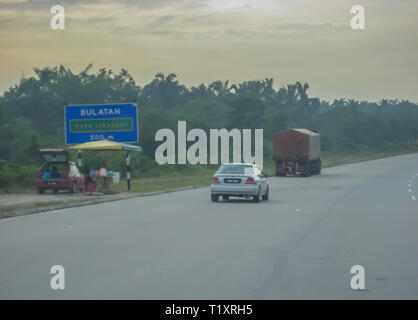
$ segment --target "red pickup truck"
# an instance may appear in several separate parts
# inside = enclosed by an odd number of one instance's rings
[[[84,175],[74,162],[69,162],[68,152],[64,149],[41,149],[39,150],[46,162],[36,174],[34,182],[39,194],[43,194],[47,190],[51,190],[56,194],[61,190],[68,190],[72,193],[83,192],[84,188]]]

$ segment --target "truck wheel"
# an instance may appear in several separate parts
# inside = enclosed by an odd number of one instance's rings
[[[305,177],[309,177],[311,176],[310,165],[308,164],[305,165],[305,170],[303,176]]]
[[[223,195],[222,198],[224,201],[228,201],[229,200],[229,196],[227,195]]]
[[[321,173],[321,169],[322,163],[320,159],[318,162],[318,167],[317,174],[319,175]]]
[[[219,199],[219,195],[213,194],[211,194],[211,201],[213,202],[217,202]]]
[[[40,188],[37,189],[39,195],[40,194],[44,194],[45,190],[46,189]]]

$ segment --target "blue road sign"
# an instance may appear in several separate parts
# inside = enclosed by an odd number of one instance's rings
[[[64,106],[65,122],[65,144],[70,145],[93,141],[103,140],[105,139],[117,142],[127,142],[134,143],[138,142],[138,118],[137,105],[130,103],[123,103],[119,104],[71,105]]]

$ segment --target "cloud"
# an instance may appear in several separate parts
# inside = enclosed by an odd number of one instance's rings
[[[214,0],[34,0],[18,1],[0,0],[0,50],[2,54],[0,84],[4,84],[15,76],[20,77],[20,61],[25,72],[47,65],[66,64],[76,69],[81,69],[92,60],[95,66],[116,68],[127,67],[141,81],[147,81],[158,71],[174,71],[189,83],[207,82],[221,78],[239,81],[279,74],[284,82],[302,80],[309,81],[313,88],[322,88],[324,94],[340,93],[347,89],[353,92],[362,88],[374,89],[374,96],[383,96],[386,88],[389,92],[411,93],[397,96],[410,98],[417,95],[416,84],[418,46],[414,36],[417,25],[416,13],[418,8],[418,0],[366,0],[366,30],[359,32],[352,31],[349,26],[351,5],[355,4],[355,0],[261,0],[270,5],[269,10],[256,6],[258,2],[238,1],[231,10],[220,10],[224,1]],[[58,2],[64,6],[66,15],[66,29],[62,31],[52,31],[49,25],[51,15],[49,9]]]
[[[311,31],[317,32],[315,31],[324,32],[333,32],[338,31],[338,32],[349,29],[349,25],[348,24],[344,25],[339,25],[328,23],[317,24],[299,23],[293,23],[289,24],[283,24],[274,26],[278,29],[278,30],[286,32],[313,32]]]
[[[26,0],[0,0],[0,4],[7,4],[20,3],[28,1]]]
[[[91,5],[104,6],[114,4],[116,3],[121,6],[132,9],[155,10],[167,8],[178,8],[182,10],[193,9],[198,9],[207,7],[208,3],[208,0],[120,0],[116,1],[106,0],[64,0],[60,1],[54,0],[0,0],[0,8],[11,9],[40,11],[58,4],[62,5],[65,8],[70,8],[82,5]]]

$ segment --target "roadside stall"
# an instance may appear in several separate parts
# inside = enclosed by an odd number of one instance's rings
[[[127,185],[128,191],[130,191],[131,181],[129,151],[138,152],[142,151],[142,147],[129,144],[115,142],[107,140],[101,140],[99,141],[87,142],[69,147],[69,149],[73,149],[78,150],[78,164],[81,168],[82,163],[81,154],[81,150],[104,151],[126,151],[126,159]],[[111,193],[110,186],[111,181],[118,184],[120,180],[120,176],[119,172],[113,172],[107,168],[107,161],[103,159],[101,168],[97,170],[90,170],[88,177],[87,190],[88,193],[92,193],[95,189],[95,185],[99,184],[100,188],[103,193]]]

